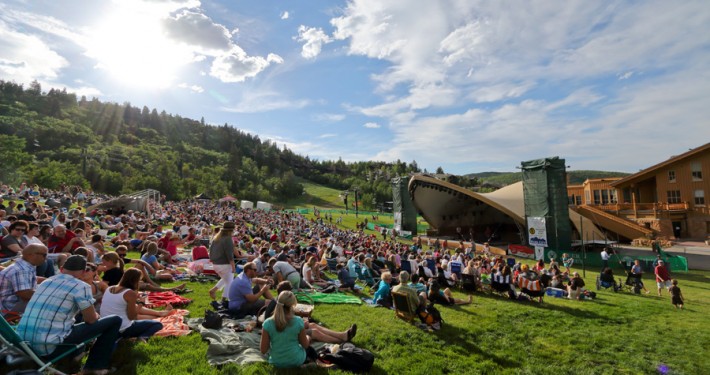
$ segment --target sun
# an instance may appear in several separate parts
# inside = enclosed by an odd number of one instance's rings
[[[177,79],[181,67],[194,60],[193,54],[185,47],[166,37],[161,25],[161,17],[148,13],[143,13],[128,9],[122,10],[118,9],[100,22],[98,26],[91,32],[87,55],[97,60],[96,68],[106,71],[118,84],[135,87],[156,88],[167,88]]]

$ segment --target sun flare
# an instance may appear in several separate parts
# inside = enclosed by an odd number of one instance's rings
[[[192,53],[183,46],[166,37],[161,26],[161,21],[159,17],[146,13],[141,13],[134,11],[117,11],[103,20],[91,35],[87,53],[91,57],[95,58],[98,62],[96,67],[109,73],[112,78],[124,85],[151,88],[166,88],[176,80],[182,66],[194,60]]]

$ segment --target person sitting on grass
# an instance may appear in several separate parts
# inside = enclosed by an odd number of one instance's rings
[[[355,283],[355,279],[351,278],[348,270],[343,263],[338,263],[336,267],[337,274],[340,284],[340,289],[350,289],[354,292],[356,292]]]
[[[445,288],[442,292],[440,285],[437,280],[430,280],[429,291],[427,295],[428,300],[433,303],[438,303],[444,305],[461,305],[468,304],[472,303],[472,296],[471,294],[467,300],[460,299],[453,297],[451,290],[449,288]]]
[[[299,273],[294,266],[293,266],[287,261],[279,261],[275,258],[270,259],[268,264],[269,268],[272,272],[277,282],[288,280],[292,285],[294,289],[300,289],[301,278]]]
[[[308,285],[311,289],[315,286],[325,287],[329,283],[319,277],[319,273],[317,261],[317,256],[310,256],[307,261],[303,268],[303,279]]]
[[[568,287],[568,293],[569,299],[574,299],[581,300],[583,294],[585,283],[583,279],[580,276],[578,272],[574,272],[572,278]]]
[[[306,350],[310,345],[310,340],[307,334],[304,323],[302,318],[294,315],[294,308],[297,304],[297,300],[294,294],[290,291],[283,291],[278,295],[277,302],[273,317],[266,319],[263,325],[260,344],[260,350],[262,354],[268,354],[268,362],[278,368],[289,368],[298,367],[304,364],[307,359]]]
[[[162,280],[167,281],[174,281],[173,277],[177,272],[169,268],[164,267],[158,260],[158,248],[156,242],[148,242],[145,248],[145,252],[141,258],[141,260],[151,266],[146,269],[152,279]]]
[[[308,336],[314,341],[337,344],[351,341],[357,331],[357,324],[352,324],[348,330],[340,332],[334,331],[316,324],[309,322],[308,318],[302,318],[304,321],[304,327],[306,330]],[[273,316],[275,310],[278,305],[277,299],[271,299],[265,308],[263,315],[259,317],[259,321],[264,321]],[[283,291],[292,291],[292,286],[288,281],[279,282],[276,289],[279,296]]]
[[[372,258],[365,258],[363,266],[361,270],[361,274],[363,279],[367,286],[371,287],[375,285],[376,281],[374,280],[376,271],[373,270]]]
[[[391,289],[390,285],[392,281],[392,277],[391,273],[387,272],[383,272],[381,275],[381,279],[378,285],[377,291],[374,293],[373,303],[388,308],[392,307],[392,302]]]
[[[119,330],[121,338],[137,338],[140,340],[145,340],[152,336],[163,328],[162,324],[155,320],[150,320],[156,317],[162,317],[171,314],[172,307],[169,304],[167,309],[163,311],[158,311],[146,308],[138,303],[139,296],[137,292],[141,277],[141,272],[136,269],[132,268],[125,271],[118,285],[110,287],[107,289],[103,297],[101,309],[103,315],[116,315],[121,317],[122,323]]]

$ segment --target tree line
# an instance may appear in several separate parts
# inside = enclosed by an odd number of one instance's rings
[[[203,122],[144,107],[140,108],[127,103],[120,104],[77,96],[64,90],[51,89],[44,93],[39,83],[33,81],[29,86],[0,80],[0,182],[16,184],[22,181],[54,189],[61,184],[78,185],[99,192],[116,195],[149,188],[159,190],[170,199],[185,199],[204,193],[216,198],[231,194],[241,199],[283,202],[303,194],[302,178],[340,190],[359,190],[362,207],[372,209],[392,199],[391,178],[422,172],[415,160],[409,163],[398,161],[389,163],[373,161],[350,162],[326,160],[314,160],[239,129],[226,123],[221,126],[208,125]]]

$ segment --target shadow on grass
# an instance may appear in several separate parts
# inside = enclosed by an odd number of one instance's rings
[[[434,334],[442,341],[447,342],[447,346],[455,348],[455,351],[464,356],[468,356],[474,354],[492,361],[503,368],[518,368],[522,366],[522,364],[507,357],[498,356],[491,352],[482,350],[473,342],[471,342],[469,338],[458,337],[459,341],[457,343],[453,343],[451,339],[451,334],[450,330],[454,328],[451,325],[449,329],[445,328],[439,331],[435,331]]]
[[[124,374],[138,374],[137,367],[138,363],[145,363],[150,359],[147,353],[143,350],[136,350],[136,342],[131,342],[124,340],[119,341],[117,349],[112,357],[113,359],[111,365],[117,368],[117,372]],[[116,364],[118,358],[122,359]]]

